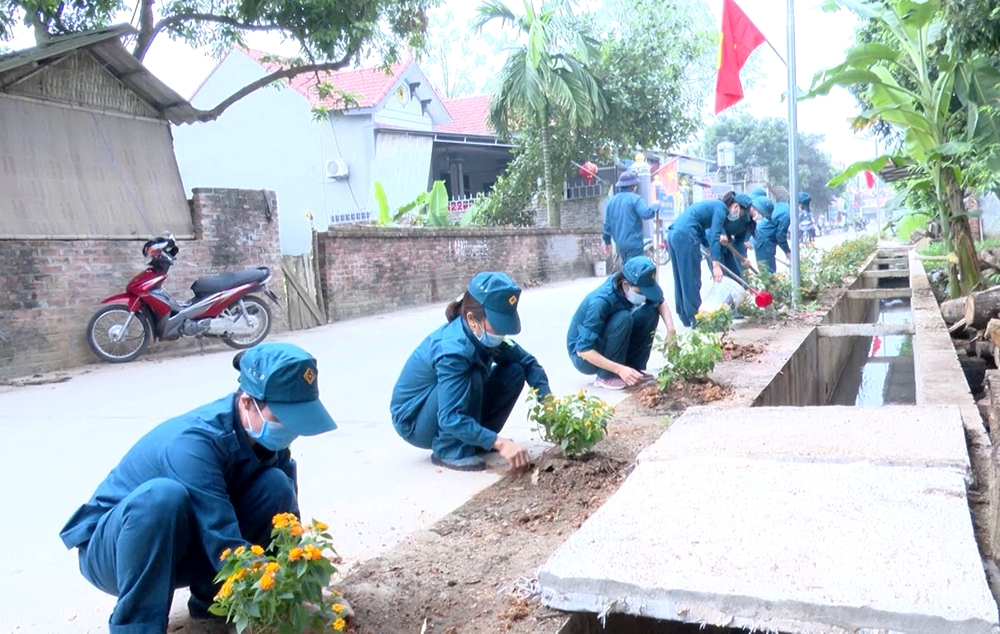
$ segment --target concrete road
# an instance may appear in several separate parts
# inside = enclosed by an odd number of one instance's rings
[[[65,383],[10,389],[0,392],[0,425],[6,450],[0,468],[7,510],[0,531],[4,565],[0,573],[0,632],[104,632],[115,600],[90,586],[78,573],[76,553],[65,550],[57,534],[74,510],[89,498],[99,482],[138,438],[158,423],[236,390],[236,374],[231,366],[233,350],[171,359],[141,361],[123,366],[90,366]],[[349,566],[387,551],[409,533],[427,527],[500,477],[505,468],[470,474],[441,470],[430,463],[429,452],[412,448],[395,434],[387,411],[392,387],[406,358],[425,335],[443,322],[444,304],[343,322],[271,338],[298,344],[313,353],[320,362],[322,398],[340,426],[338,430],[324,436],[297,440],[292,450],[299,464],[302,514],[330,523],[339,552]],[[521,307],[524,330],[516,339],[545,365],[555,394],[571,393],[590,385],[588,378],[576,372],[567,357],[564,345],[567,324],[578,303],[602,280],[588,278],[524,290]],[[523,401],[515,410],[503,433],[540,451],[542,446],[527,420]],[[186,594],[176,593],[174,614],[186,612]],[[672,298],[669,266],[660,272],[668,298]],[[624,393],[595,390],[610,402],[620,402]]]

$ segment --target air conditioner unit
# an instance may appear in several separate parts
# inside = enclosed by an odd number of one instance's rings
[[[334,179],[346,179],[349,175],[349,168],[347,162],[343,159],[333,159],[326,162],[326,177]]]

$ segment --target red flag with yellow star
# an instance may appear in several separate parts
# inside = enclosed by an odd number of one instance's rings
[[[744,95],[739,73],[752,52],[759,46],[766,41],[765,37],[733,0],[723,0],[722,30],[716,91],[716,114],[742,100]]]

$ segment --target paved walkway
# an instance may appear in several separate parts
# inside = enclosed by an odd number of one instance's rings
[[[231,366],[232,350],[198,356],[89,367],[64,383],[0,391],[0,427],[7,450],[0,467],[8,512],[0,526],[4,566],[0,574],[0,632],[104,632],[114,599],[91,587],[78,573],[75,552],[66,551],[58,537],[59,529],[133,443],[157,423],[215,399],[236,388],[236,374]],[[296,442],[293,451],[298,462],[303,515],[330,523],[340,554],[350,565],[385,552],[411,532],[427,527],[503,475],[503,468],[475,475],[445,471],[430,464],[429,452],[414,449],[398,438],[391,427],[388,408],[392,387],[406,358],[423,337],[443,321],[444,304],[344,322],[271,338],[301,345],[320,360],[322,397],[340,426],[337,432]],[[582,297],[601,282],[594,277],[524,290],[521,308],[524,331],[516,340],[544,364],[557,395],[588,387],[589,381],[572,368],[564,348],[567,323]],[[542,448],[526,419],[526,406],[520,403],[503,435]],[[177,593],[173,612],[184,613],[187,595]],[[672,296],[669,267],[660,272],[668,298]],[[624,394],[600,390],[609,402],[618,402]]]

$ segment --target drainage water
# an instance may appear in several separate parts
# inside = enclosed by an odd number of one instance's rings
[[[830,405],[873,407],[892,404],[912,404],[916,403],[912,335],[887,335],[871,337],[856,337],[849,359],[831,396]],[[913,321],[909,298],[903,299],[878,300],[876,323],[904,323]]]

